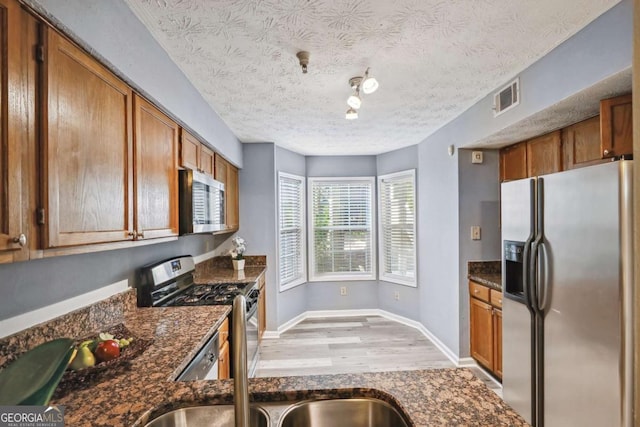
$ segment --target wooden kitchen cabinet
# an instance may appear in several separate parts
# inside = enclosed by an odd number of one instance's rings
[[[259,293],[258,308],[258,334],[259,342],[261,342],[264,333],[266,329],[266,291],[265,282],[266,284],[265,274],[263,273],[260,277],[258,286],[260,294]]]
[[[178,204],[178,176],[177,172],[178,158],[178,142],[179,128],[176,123],[143,98],[135,96],[134,108],[135,136],[134,140],[135,150],[135,174],[136,238],[142,239],[177,236],[179,223]]]
[[[47,27],[43,34],[46,56],[43,63],[42,148],[44,169],[42,191],[43,210],[40,214],[43,225],[43,247],[47,248],[129,240],[133,238],[133,185],[132,90],[94,59],[55,31]]]
[[[502,182],[520,179],[527,177],[527,151],[526,142],[522,142],[511,146],[506,147],[500,150],[500,174]]]
[[[502,377],[502,310],[494,308],[492,317],[493,321],[493,346],[494,344],[493,353],[494,357],[493,366],[493,370],[494,374],[501,379]]]
[[[218,366],[218,379],[230,379],[230,355],[229,342],[225,341],[221,346],[219,351]]]
[[[215,156],[215,179],[225,184],[225,223],[226,227],[225,232],[235,231],[239,229],[239,198],[238,175],[238,169],[216,153]]]
[[[496,376],[502,379],[502,293],[475,282],[469,280],[470,304],[470,352],[472,357]]]
[[[214,164],[214,152],[188,132],[182,128],[180,130],[180,166],[188,169],[195,170],[208,175],[213,178],[215,169]]]
[[[601,154],[600,139],[600,117],[596,116],[567,127],[562,130],[563,160],[564,169],[567,170],[599,163],[604,161]]]
[[[526,146],[527,151],[526,156],[527,172],[527,176],[532,177],[558,172],[562,170],[561,131],[556,131],[527,141]]]
[[[0,45],[1,49],[0,60],[0,73],[5,79],[0,87],[0,263],[24,260],[29,257],[28,246],[30,237],[28,219],[28,162],[27,157],[30,138],[29,118],[33,119],[28,100],[29,90],[26,69],[29,58],[25,30],[27,15],[14,0],[0,0]]]
[[[470,340],[471,356],[487,368],[492,369],[493,365],[493,318],[491,305],[474,298],[470,298]]]
[[[218,379],[226,379],[230,378],[230,361],[229,332],[229,320],[230,319],[226,318],[218,330],[219,353],[218,360]]]
[[[601,154],[602,158],[608,158],[633,153],[633,131],[632,127],[633,123],[632,110],[632,95],[629,94],[608,99],[602,100],[600,106]]]

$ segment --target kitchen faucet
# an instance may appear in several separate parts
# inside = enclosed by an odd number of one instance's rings
[[[232,321],[232,337],[234,392],[235,427],[249,427],[249,404],[248,381],[247,350],[246,323],[245,311],[246,309],[246,301],[244,295],[238,295],[233,299]]]

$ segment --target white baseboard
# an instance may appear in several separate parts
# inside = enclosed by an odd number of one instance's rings
[[[89,292],[54,304],[25,313],[0,321],[0,339],[15,333],[55,318],[105,299],[129,289],[128,280],[121,281]]]
[[[477,366],[477,364],[473,358],[469,357],[464,357],[466,358],[460,358],[458,364],[459,367],[472,367]]]
[[[470,357],[460,358],[422,324],[418,322],[399,315],[394,314],[384,310],[378,309],[356,309],[352,310],[328,310],[308,311],[304,312],[288,321],[278,327],[277,331],[265,331],[263,338],[268,339],[275,339],[285,332],[306,319],[312,318],[333,317],[381,316],[413,328],[418,330],[452,361],[457,366],[472,366],[476,363]]]

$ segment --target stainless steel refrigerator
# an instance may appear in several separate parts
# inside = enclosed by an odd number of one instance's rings
[[[631,413],[633,402],[632,365],[633,356],[632,323],[633,279],[632,161],[622,160],[528,179],[503,183],[501,190],[501,215],[503,250],[503,399],[531,424],[538,427],[632,426]]]

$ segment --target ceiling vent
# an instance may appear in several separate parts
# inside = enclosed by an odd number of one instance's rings
[[[506,111],[518,105],[520,100],[519,87],[519,78],[517,78],[494,95],[494,103],[493,107],[494,113],[494,118],[500,115]]]

